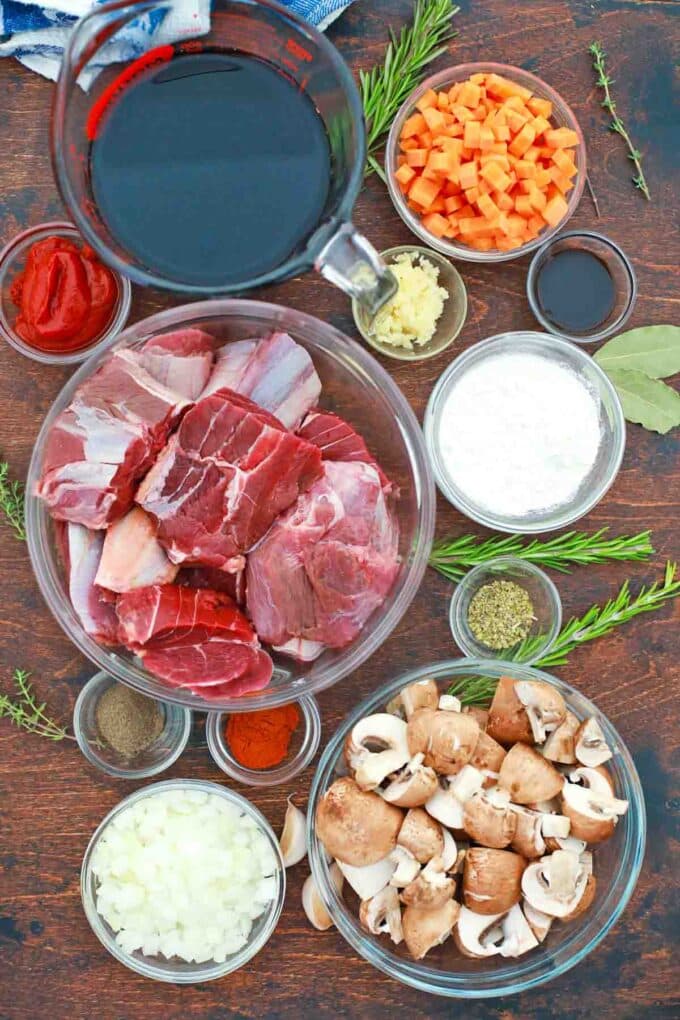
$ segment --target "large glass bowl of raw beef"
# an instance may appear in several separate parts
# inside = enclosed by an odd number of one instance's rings
[[[112,348],[87,361],[64,387],[46,418],[35,446],[27,483],[27,529],[30,556],[42,593],[60,625],[83,653],[115,678],[153,696],[207,710],[245,711],[277,705],[330,686],[364,662],[390,634],[410,604],[422,580],[433,535],[435,504],[434,487],[419,424],[400,390],[372,356],[333,327],[297,311],[256,301],[222,300],[188,305],[155,315],[127,329]]]

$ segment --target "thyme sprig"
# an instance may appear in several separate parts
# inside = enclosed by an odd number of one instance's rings
[[[629,581],[624,583],[615,597],[607,601],[604,606],[594,605],[583,616],[572,618],[561,630],[554,644],[547,654],[531,665],[544,668],[567,664],[569,655],[580,646],[607,634],[640,614],[656,610],[668,601],[680,595],[680,579],[676,579],[677,565],[669,561],[666,565],[663,581],[642,587],[635,597],[631,597]],[[486,707],[491,703],[497,682],[494,678],[472,677],[458,679],[448,690],[464,704]],[[531,656],[531,652],[541,640],[541,636],[527,639],[515,650],[512,659],[520,662]]]
[[[19,669],[15,669],[13,679],[19,696],[15,701],[7,695],[0,693],[0,718],[9,718],[14,725],[30,733],[37,734],[55,742],[65,739],[75,740],[75,737],[68,733],[65,727],[61,727],[46,715],[46,703],[38,704],[32,685],[29,681],[30,673]]]
[[[14,531],[16,537],[22,541],[26,541],[26,536],[24,520],[24,487],[21,482],[9,480],[9,464],[3,460],[0,464],[0,509]]]
[[[403,27],[398,37],[389,29],[390,41],[387,46],[383,63],[359,74],[360,88],[367,128],[367,162],[366,173],[377,172],[384,182],[385,177],[377,156],[397,112],[402,104],[423,79],[425,67],[446,51],[446,43],[458,33],[451,25],[451,19],[460,9],[449,0],[415,0],[412,25]]]
[[[592,534],[574,531],[563,534],[547,541],[535,539],[529,541],[522,535],[496,536],[482,540],[473,535],[468,535],[436,542],[432,549],[429,564],[452,582],[460,580],[467,570],[498,556],[511,555],[567,574],[573,564],[591,564],[612,561],[635,561],[648,559],[654,552],[648,530],[633,536],[606,537],[609,529],[605,527]]]
[[[611,116],[610,129],[622,137],[628,149],[628,157],[633,163],[637,172],[632,180],[636,188],[640,190],[648,201],[652,200],[642,167],[642,152],[635,147],[629,134],[617,111],[616,104],[612,98],[611,90],[614,80],[607,75],[605,60],[607,55],[599,42],[593,42],[588,49],[593,58],[593,67],[597,74],[597,84],[603,91],[605,97],[601,104]]]

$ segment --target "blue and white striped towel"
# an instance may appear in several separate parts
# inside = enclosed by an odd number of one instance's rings
[[[46,0],[40,5],[22,0],[0,0],[0,56],[14,56],[27,67],[53,80],[57,78],[65,45],[74,22],[104,0]],[[210,0],[173,0],[165,10],[155,10],[142,15],[123,29],[101,52],[100,65],[133,59],[148,49],[151,37],[155,46],[207,34],[210,26]],[[353,0],[281,0],[282,4],[324,30]],[[97,72],[97,66],[91,64],[88,72],[79,79],[86,88]]]

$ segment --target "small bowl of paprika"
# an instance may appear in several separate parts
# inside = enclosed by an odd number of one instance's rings
[[[268,787],[285,783],[301,772],[311,762],[318,748],[321,734],[321,718],[316,700],[309,694],[295,702],[269,709],[251,712],[209,714],[206,723],[206,736],[209,750],[216,764],[224,773],[240,783],[255,787]]]
[[[112,342],[123,327],[128,317],[131,303],[131,285],[129,280],[105,266],[83,240],[75,227],[68,222],[50,222],[30,228],[13,239],[0,254],[0,333],[15,350],[32,359],[47,364],[74,364],[83,361]]]

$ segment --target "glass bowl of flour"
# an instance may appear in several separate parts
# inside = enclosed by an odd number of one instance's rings
[[[583,517],[601,500],[617,476],[625,446],[625,422],[619,399],[608,378],[591,357],[573,345],[548,334],[525,331],[500,334],[475,345],[456,358],[439,379],[430,397],[424,423],[425,437],[438,486],[447,499],[465,515],[485,526],[504,532],[537,533],[562,528]]]

